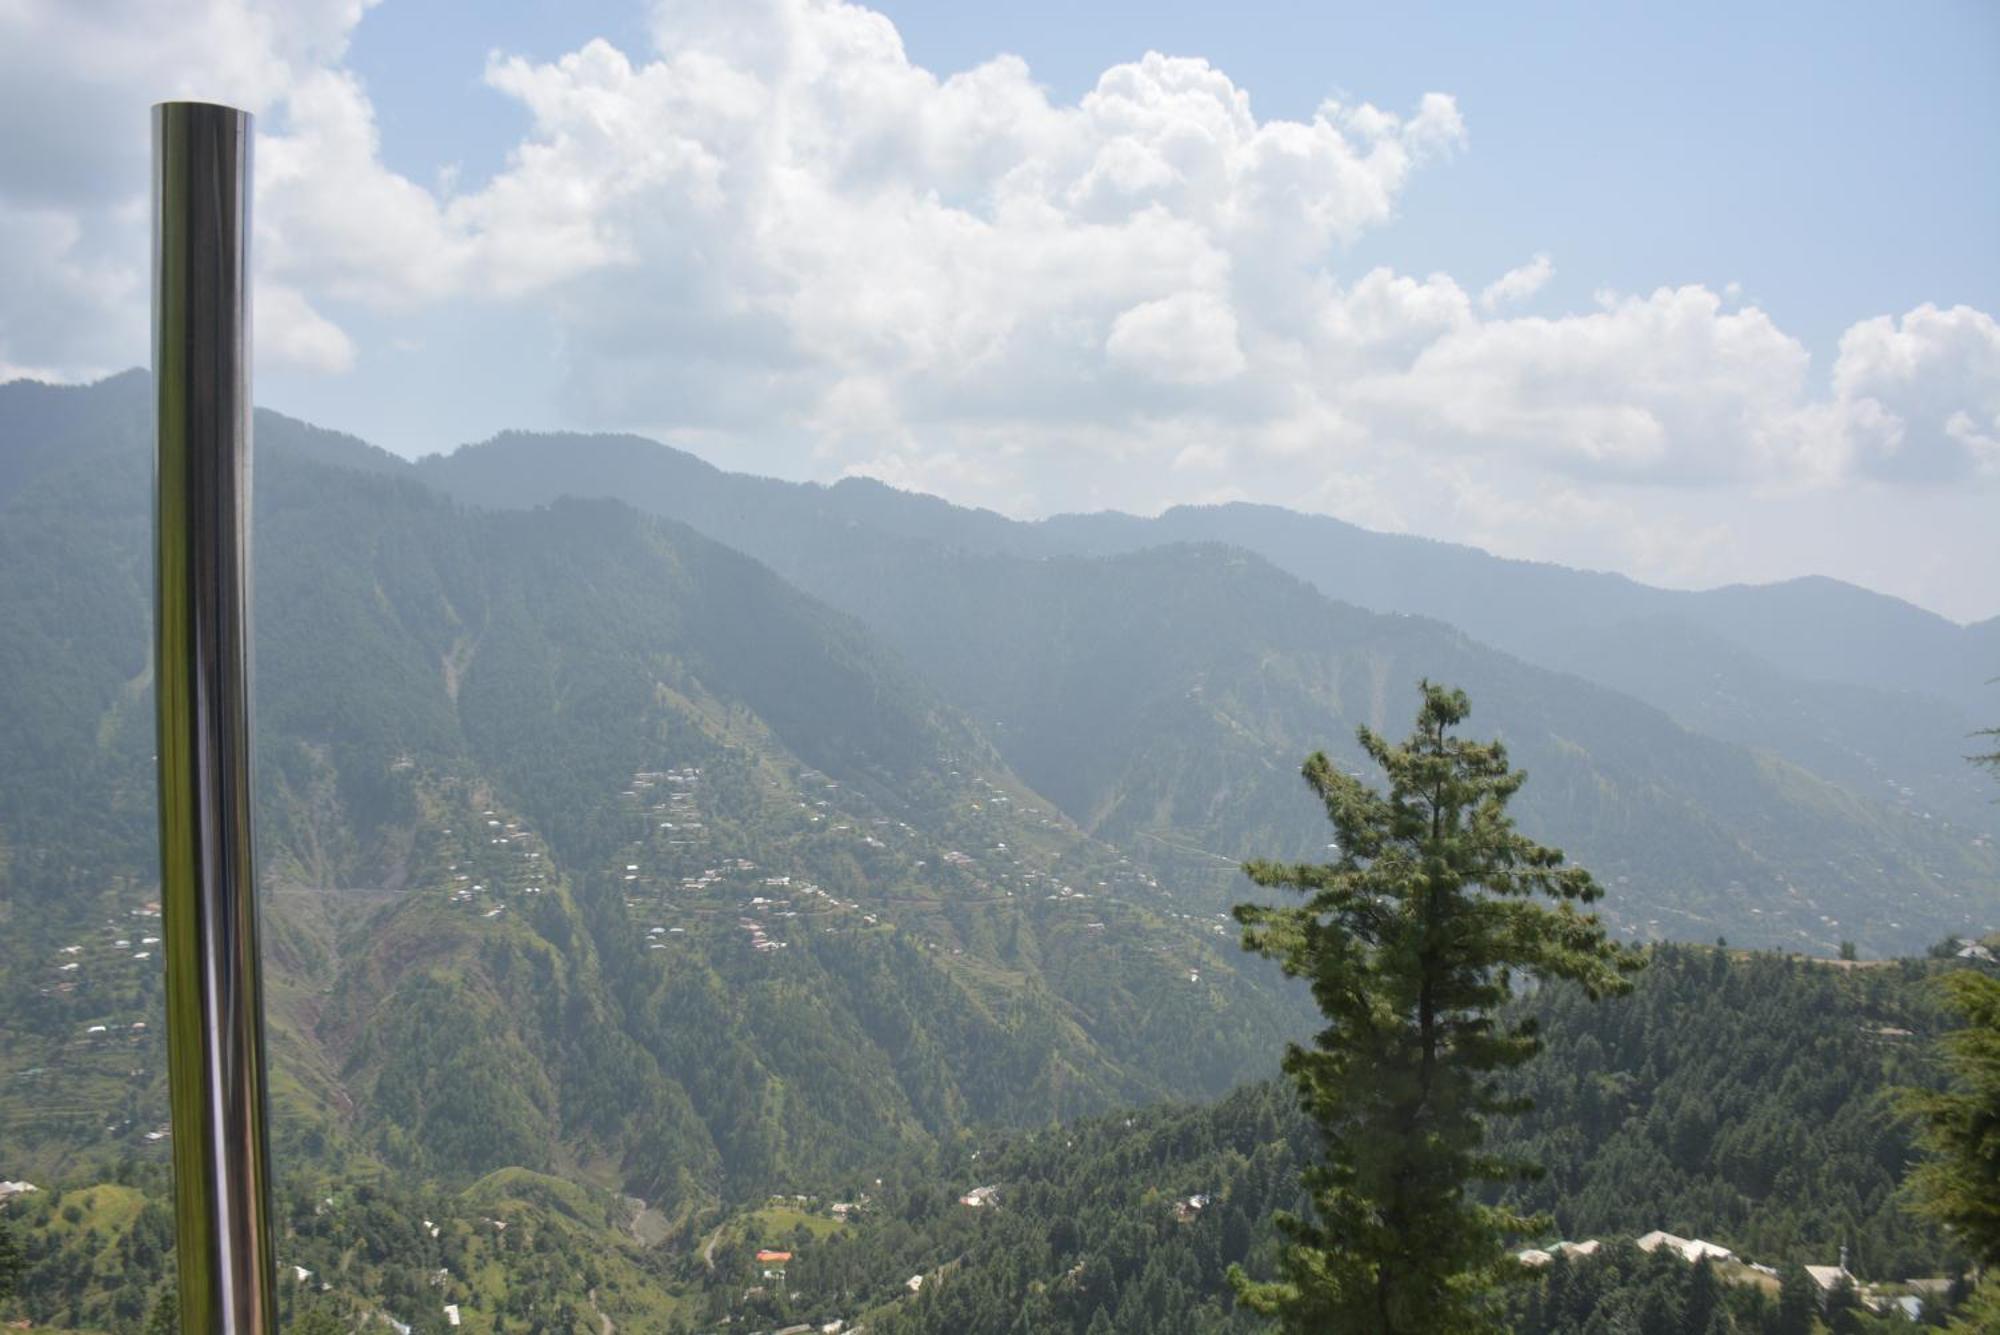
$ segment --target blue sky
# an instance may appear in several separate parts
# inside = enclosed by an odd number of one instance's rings
[[[957,4],[880,0],[866,10],[809,0],[405,0],[29,5],[0,20],[0,94],[19,133],[0,168],[0,373],[76,379],[143,359],[143,149],[104,147],[157,96],[220,96],[260,113],[259,398],[414,456],[516,427],[640,430],[733,467],[813,479],[858,472],[1023,515],[1244,497],[1684,586],[1830,572],[1968,619],[2000,612],[2000,117],[2000,7],[1975,3],[1774,5]],[[67,133],[34,108],[79,107]]]

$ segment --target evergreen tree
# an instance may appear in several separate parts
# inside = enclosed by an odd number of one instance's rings
[[[1947,1328],[1954,1335],[1989,1335],[2000,1328],[2000,1280],[1989,1276],[1970,1293],[1962,1304],[1954,1310],[1951,1321]]]
[[[1533,1021],[1503,1021],[1498,1014],[1517,978],[1574,980],[1593,998],[1624,991],[1639,959],[1607,939],[1595,915],[1578,911],[1602,893],[1589,873],[1517,832],[1505,808],[1527,777],[1510,767],[1502,744],[1469,742],[1452,734],[1470,711],[1466,695],[1425,681],[1415,732],[1398,746],[1363,727],[1359,742],[1389,780],[1386,796],[1338,770],[1323,752],[1309,757],[1302,772],[1336,828],[1338,859],[1325,865],[1250,862],[1245,871],[1256,884],[1302,892],[1304,905],[1240,905],[1246,948],[1278,960],[1287,974],[1308,979],[1327,1024],[1310,1047],[1290,1046],[1283,1064],[1324,1141],[1324,1155],[1304,1172],[1314,1216],[1283,1218],[1282,1280],[1254,1283],[1238,1267],[1230,1276],[1241,1302],[1291,1331],[1450,1332],[1496,1329],[1492,1290],[1512,1270],[1502,1240],[1535,1222],[1474,1200],[1471,1185],[1533,1175],[1533,1166],[1494,1154],[1484,1146],[1487,1118],[1526,1109],[1500,1093],[1496,1076],[1532,1058],[1540,1045]]]
[[[1913,1172],[1910,1185],[1917,1209],[1941,1221],[1967,1244],[1989,1273],[1954,1317],[1952,1331],[1978,1332],[2000,1328],[2000,1284],[1992,1270],[2000,1261],[2000,979],[1968,970],[1946,976],[1945,984],[1952,1006],[1968,1023],[1943,1039],[1947,1064],[1956,1077],[1955,1088],[1943,1093],[1907,1092],[1903,1108],[1919,1122],[1921,1140],[1936,1156]],[[2000,748],[1969,758],[2000,776]],[[1978,732],[1981,738],[2000,740],[2000,727]]]
[[[1703,1256],[1692,1268],[1684,1319],[1685,1327],[1692,1332],[1706,1332],[1722,1307],[1720,1284],[1707,1257]]]
[[[1942,983],[1949,1005],[1965,1023],[1939,1041],[1953,1083],[1944,1091],[1904,1090],[1902,1110],[1918,1124],[1920,1143],[1933,1154],[1911,1174],[1909,1185],[1916,1210],[1942,1223],[1971,1253],[1978,1264],[1990,1268],[2000,1264],[2000,978],[1968,968],[1945,975]],[[2000,750],[1971,758],[2000,774]],[[2000,728],[1983,730],[1979,736],[2000,738]]]
[[[1846,1314],[1858,1311],[1861,1307],[1860,1299],[1851,1280],[1843,1274],[1834,1284],[1822,1305],[1822,1310],[1827,1324],[1836,1332],[1842,1332],[1851,1328],[1846,1319]]]
[[[1802,1266],[1794,1265],[1786,1268],[1782,1276],[1775,1328],[1776,1335],[1810,1335],[1816,1323],[1819,1306],[1816,1286]]]
[[[2000,746],[1993,751],[1974,755],[1968,758],[1974,763],[1993,770],[1996,774],[2000,776]],[[2000,727],[1979,730],[1975,736],[2000,742]]]
[[[152,1309],[146,1325],[146,1335],[179,1335],[178,1304],[177,1291],[170,1286],[161,1293]]]
[[[14,1226],[5,1217],[0,1217],[0,1300],[9,1297],[14,1292],[25,1263],[23,1253]]]
[[[2000,979],[1970,967],[1947,973],[1941,982],[1951,1007],[1966,1023],[1939,1040],[1953,1081],[1946,1090],[1904,1090],[1901,1106],[1918,1124],[1920,1141],[1932,1154],[1912,1172],[1909,1182],[1915,1210],[1939,1221],[1984,1266],[2000,1265]]]

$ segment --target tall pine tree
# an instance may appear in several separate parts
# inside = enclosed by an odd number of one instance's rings
[[[1987,1273],[1952,1328],[1983,1331],[2000,1327],[2000,1183],[2000,978],[1968,966],[1942,978],[1947,1004],[1965,1023],[1944,1035],[1939,1044],[1950,1082],[1945,1090],[1908,1089],[1902,1093],[1902,1112],[1917,1123],[1919,1142],[1931,1153],[1911,1174],[1907,1184],[1913,1208],[1943,1224]],[[2000,775],[2000,751],[1969,758]],[[2000,728],[1983,730],[1978,736],[2000,738]]]
[[[1288,974],[1307,979],[1327,1022],[1310,1047],[1290,1046],[1283,1065],[1323,1135],[1324,1155],[1305,1173],[1312,1217],[1282,1217],[1281,1279],[1259,1283],[1232,1269],[1238,1300],[1289,1330],[1439,1335],[1498,1329],[1493,1290],[1515,1267],[1502,1247],[1506,1235],[1536,1222],[1478,1203],[1473,1184],[1532,1175],[1534,1166],[1494,1155],[1484,1147],[1486,1119],[1523,1108],[1500,1092],[1498,1074],[1527,1061],[1540,1047],[1532,1021],[1504,1024],[1498,1014],[1517,978],[1573,980],[1594,997],[1625,991],[1639,958],[1608,940],[1595,916],[1578,910],[1602,893],[1588,873],[1518,833],[1505,808],[1527,776],[1510,768],[1502,744],[1469,742],[1452,733],[1470,711],[1464,693],[1425,682],[1414,734],[1397,746],[1363,727],[1358,740],[1389,781],[1386,796],[1342,772],[1321,752],[1309,757],[1302,772],[1335,826],[1338,858],[1329,864],[1248,863],[1245,870],[1256,884],[1300,891],[1304,904],[1238,906],[1246,948],[1278,960]]]
[[[1943,1090],[1910,1089],[1903,1092],[1902,1107],[1917,1124],[1920,1143],[1931,1152],[1908,1179],[1915,1209],[1941,1223],[1983,1268],[2000,1267],[2000,979],[1972,967],[1951,970],[1941,981],[1949,1007],[1965,1022],[1939,1040],[1951,1084]]]
[[[14,1292],[21,1273],[25,1267],[24,1255],[14,1227],[6,1217],[0,1215],[0,1300],[10,1297]]]

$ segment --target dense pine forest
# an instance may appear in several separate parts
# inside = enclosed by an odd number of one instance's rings
[[[284,1174],[284,1265],[312,1272],[287,1284],[288,1311],[391,1312],[425,1330],[445,1328],[424,1314],[452,1301],[472,1329],[581,1331],[603,1313],[635,1328],[756,1330],[843,1320],[890,1332],[1218,1332],[1262,1329],[1229,1301],[1228,1266],[1269,1267],[1274,1211],[1300,1207],[1299,1173],[1314,1137],[1287,1086],[1265,1081],[1207,1105],[1159,1104],[1022,1134],[969,1133],[946,1145],[853,1171],[795,1178],[795,1192],[669,1222],[614,1195],[523,1170],[503,1170],[456,1189],[376,1172],[358,1181],[293,1160]],[[1557,1335],[1589,1330],[1793,1332],[1801,1266],[1839,1264],[1883,1296],[1914,1293],[1942,1313],[1965,1259],[1934,1227],[1913,1216],[1899,1185],[1914,1154],[1910,1130],[1889,1105],[1890,1090],[1941,1080],[1931,1042],[1947,1023],[1934,981],[1959,961],[1907,959],[1864,968],[1713,947],[1659,946],[1629,998],[1593,1006],[1561,986],[1517,1003],[1561,1040],[1518,1076],[1536,1111],[1498,1129],[1499,1145],[1541,1158],[1548,1177],[1514,1190],[1514,1202],[1552,1215],[1550,1235],[1516,1239],[1519,1249],[1599,1239],[1595,1256],[1558,1258],[1509,1299],[1516,1330]],[[23,1259],[17,1305],[37,1321],[89,1329],[134,1329],[162,1296],[172,1240],[160,1160],[124,1159],[104,1183],[32,1195],[8,1213]],[[1646,1256],[1631,1244],[1653,1230],[1712,1242],[1736,1254],[1730,1265],[1691,1265],[1669,1250]],[[470,1125],[491,1125],[502,1109],[471,1107]]]
[[[1850,1271],[1893,1288],[1901,1280],[1956,1276],[1961,1259],[1935,1229],[1912,1217],[1899,1186],[1912,1154],[1910,1133],[1888,1106],[1892,1088],[1940,1078],[1926,1041],[1946,1023],[1931,981],[1949,964],[1912,960],[1852,971],[1822,962],[1695,947],[1660,947],[1629,998],[1592,1007],[1563,987],[1520,1003],[1562,1039],[1520,1075],[1518,1090],[1537,1101],[1534,1113],[1499,1128],[1498,1143],[1548,1163],[1548,1177],[1513,1192],[1518,1203],[1553,1214],[1552,1237],[1519,1239],[1519,1247],[1591,1239],[1624,1246],[1654,1230],[1715,1242],[1777,1274],[1738,1270],[1723,1287],[1741,1331],[1785,1330],[1767,1299],[1795,1266],[1837,1263],[1845,1247]],[[1276,1083],[1247,1088],[1212,1106],[1135,1112],[960,1154],[929,1211],[946,1217],[944,1238],[906,1218],[875,1219],[840,1252],[872,1263],[883,1247],[905,1247],[887,1277],[933,1276],[883,1329],[1010,1331],[1015,1312],[1039,1313],[1028,1329],[1205,1331],[1261,1328],[1233,1311],[1224,1274],[1231,1263],[1267,1268],[1272,1212],[1299,1207],[1299,1172],[1313,1139],[1289,1089]],[[1567,1261],[1549,1280],[1561,1286],[1572,1269],[1598,1294],[1660,1285],[1678,1295],[1693,1266],[1637,1260],[1613,1246],[1603,1262]],[[1523,1330],[1569,1330],[1546,1316],[1576,1301],[1560,1296],[1522,1314]],[[948,1209],[949,1197],[977,1185],[996,1185],[994,1207]],[[1707,1329],[1651,1323],[1650,1330]]]

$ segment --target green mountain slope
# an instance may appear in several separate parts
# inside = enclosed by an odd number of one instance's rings
[[[1299,758],[1318,745],[1345,749],[1355,723],[1395,728],[1416,678],[1425,675],[1463,685],[1533,773],[1525,815],[1626,892],[1608,910],[1637,932],[1710,940],[1716,935],[1828,952],[1850,937],[1882,952],[1919,948],[1949,931],[1983,930],[2000,917],[2000,859],[1984,826],[1958,824],[1902,796],[1916,773],[1874,770],[1864,744],[1906,717],[1924,725],[1913,740],[1941,753],[1921,770],[1967,794],[1955,809],[1982,818],[1994,810],[1955,758],[1961,747],[1921,697],[1870,725],[1843,722],[1821,737],[1819,708],[1868,706],[1866,687],[1819,687],[1816,699],[1773,714],[1752,701],[1703,706],[1705,686],[1666,687],[1685,713],[1806,756],[1822,774],[1701,735],[1627,696],[1528,665],[1429,619],[1368,613],[1327,599],[1239,548],[1148,548],[1101,558],[994,554],[991,547],[1033,547],[1043,530],[867,484],[814,488],[736,477],[638,440],[513,436],[425,464],[425,474],[479,504],[521,500],[538,488],[608,489],[704,525],[882,633],[936,686],[987,728],[1014,770],[1097,836],[1161,857],[1178,848],[1184,868],[1223,867],[1252,852],[1315,847],[1317,816],[1293,778]],[[1793,684],[1744,650],[1717,648],[1758,698],[1790,692]],[[1664,659],[1655,678],[1700,683],[1705,657],[1693,652]],[[1857,776],[1853,787],[1824,781],[1826,770]]]
[[[725,1215],[667,1220],[634,1199],[516,1167],[449,1189],[361,1171],[326,1191],[295,1184],[283,1194],[281,1261],[311,1274],[283,1287],[288,1311],[321,1302],[349,1315],[382,1311],[431,1331],[451,1301],[473,1331],[529,1327],[601,1335],[601,1314],[637,1330],[775,1329],[840,1322],[891,1332],[1065,1331],[1192,1335],[1261,1328],[1231,1308],[1225,1276],[1231,1262],[1270,1272],[1274,1210],[1301,1208],[1297,1174],[1313,1138],[1288,1086],[1258,1081],[1208,1105],[1171,1102],[1050,1128],[981,1132],[944,1144],[911,1144],[817,1192],[749,1202]],[[1623,1271],[1643,1268],[1628,1241],[1656,1228],[1725,1245],[1760,1265],[1828,1264],[1845,1246],[1853,1272],[1874,1283],[1951,1272],[1961,1260],[1935,1230],[1908,1214],[1897,1188],[1912,1150],[1905,1127],[1888,1114],[1888,1089],[1938,1080],[1932,1044],[1944,1023],[1931,982],[1950,962],[1906,960],[1856,967],[1697,947],[1656,948],[1630,997],[1591,1004],[1566,986],[1521,999],[1550,1045],[1512,1078],[1536,1109],[1495,1129],[1503,1148],[1539,1157],[1549,1175],[1509,1190],[1515,1204],[1551,1212],[1551,1233],[1518,1244],[1601,1238]],[[12,1212],[28,1234],[31,1262],[18,1310],[46,1321],[114,1327],[144,1311],[164,1279],[168,1236],[160,1167],[138,1163],[114,1181],[31,1198]],[[1754,1273],[1738,1268],[1728,1287],[1740,1332],[1776,1331]],[[1675,1256],[1635,1281],[1641,1288],[1688,1270]],[[790,1253],[784,1261],[757,1259],[762,1247]],[[960,1197],[989,1187],[978,1207]]]
[[[1969,731],[2000,710],[2000,694],[1987,684],[2000,670],[2000,651],[1980,635],[1908,604],[1831,580],[1809,579],[1692,593],[1652,588],[1617,576],[1497,558],[1471,548],[1363,530],[1333,519],[1256,506],[1178,507],[1149,522],[1089,515],[1050,521],[1070,550],[1105,553],[1168,541],[1226,542],[1256,552],[1334,598],[1375,610],[1435,617],[1527,661],[1577,675],[1636,697],[1713,736],[1772,751],[1864,797],[1908,801],[1968,828],[2000,838],[2000,818],[1978,778],[1954,763]]]
[[[359,446],[266,419],[258,467],[258,701],[263,855],[273,881],[273,1031],[283,1143],[313,1163],[350,1158],[449,1183],[514,1164],[643,1195],[669,1213],[826,1175],[978,1122],[1033,1124],[1178,1090],[1219,1090],[1266,1067],[1299,1012],[1147,872],[1086,837],[1012,777],[987,743],[864,632],[739,554],[615,504],[569,503],[530,513],[469,514],[407,478],[328,465]],[[161,1146],[143,1139],[163,1115],[154,1022],[158,965],[139,933],[150,927],[150,704],[145,685],[143,404],[102,391],[86,448],[50,453],[6,503],[8,541],[70,540],[51,587],[32,562],[8,566],[0,613],[22,651],[4,663],[8,725],[36,743],[8,767],[0,820],[12,857],[5,878],[3,1118],[16,1171],[60,1172]]]
[[[605,1321],[632,1330],[685,1330],[698,1308],[657,1265],[645,1217],[629,1199],[560,1179],[510,1168],[453,1192],[387,1178],[347,1181],[322,1192],[285,1190],[277,1203],[280,1255],[277,1300],[280,1328],[292,1330],[308,1311],[328,1313],[342,1330],[387,1329],[385,1318],[429,1335],[460,1329],[480,1332],[535,1329],[602,1335]],[[173,1227],[165,1172],[145,1165],[114,1182],[36,1193],[9,1210],[32,1253],[14,1309],[38,1327],[116,1332],[139,1331],[171,1285]],[[459,1309],[460,1325],[449,1322],[447,1306]]]
[[[1316,745],[1359,767],[1350,732],[1357,723],[1391,731],[1403,721],[1415,679],[1425,675],[1466,687],[1479,709],[1474,726],[1499,733],[1534,777],[1523,798],[1523,822],[1559,841],[1614,888],[1605,911],[1640,934],[1700,939],[1717,935],[1826,952],[1844,936],[1883,951],[1917,948],[1949,931],[1982,930],[1996,915],[1994,850],[1932,820],[1864,802],[1793,767],[1701,737],[1618,695],[1499,656],[1434,621],[1382,617],[1331,604],[1251,557],[1223,548],[1168,548],[1097,560],[942,559],[855,572],[850,587],[871,601],[855,607],[975,715],[996,721],[995,737],[1017,772],[1101,836],[1119,842],[1181,840],[1233,860],[1267,848],[1307,853],[1321,840],[1322,816],[1295,780],[1295,759]]]

